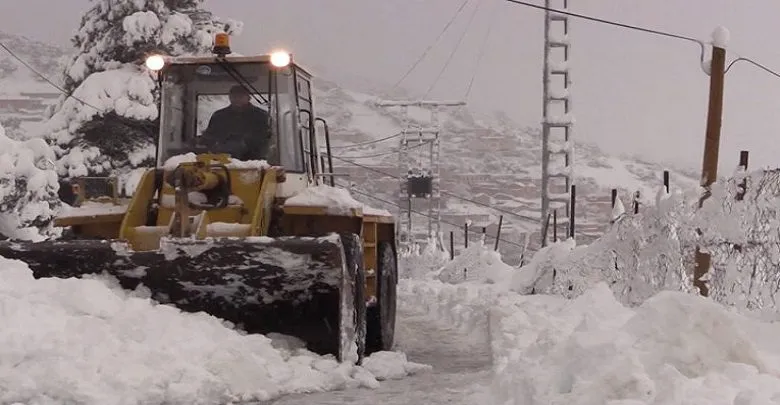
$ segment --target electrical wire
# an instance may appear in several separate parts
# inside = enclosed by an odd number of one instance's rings
[[[27,62],[20,57],[13,51],[7,46],[3,43],[0,43],[0,48],[4,49],[8,54],[21,63],[40,78],[49,84],[60,92],[67,97],[72,98],[75,100],[100,112],[104,112],[103,110],[79,98],[68,92],[48,78],[33,67]]]
[[[489,208],[497,212],[511,216],[531,222],[537,223],[540,220],[531,217],[494,207],[488,204],[464,197],[458,195],[450,192],[440,190],[440,193],[462,201],[468,202],[478,206]],[[379,169],[352,161],[338,156],[331,156],[332,158],[382,175],[395,178],[397,176]]]
[[[445,63],[439,72],[434,81],[426,91],[423,98],[427,98],[430,93],[435,87],[438,82],[441,78],[452,60],[454,56],[460,47],[465,36],[468,32],[471,25],[482,3],[478,1],[469,19],[466,27],[460,36],[456,44],[456,45],[450,53]]]
[[[516,4],[565,15],[590,21],[624,28],[652,34],[696,43],[701,46],[702,52],[701,60],[704,61],[704,42],[694,38],[682,35],[644,27],[622,23],[615,21],[580,14],[546,7],[530,3],[520,0],[503,0],[509,3]],[[774,76],[780,78],[780,73],[779,73],[752,59],[745,57],[739,57],[728,65],[725,71],[727,73],[735,63],[742,61],[750,63],[757,67]]]
[[[397,88],[412,72],[427,55],[431,51],[434,46],[438,44],[443,36],[448,30],[451,25],[460,14],[466,5],[470,0],[464,0],[459,7],[454,15],[450,19],[439,34],[433,43],[428,46],[421,55],[407,71],[392,87],[389,92],[391,92]]]
[[[497,2],[494,2],[493,8],[491,14],[487,31],[481,45],[476,64],[465,93],[464,100],[468,100],[473,85],[476,77],[478,73],[481,62],[483,58],[486,46],[492,32],[493,26],[493,21],[495,20],[499,7]]]
[[[506,2],[538,9],[587,20],[600,23],[634,30],[672,38],[680,39],[696,43],[702,45],[702,41],[694,38],[678,34],[671,33],[639,26],[627,24],[605,19],[585,15],[546,7],[519,0],[505,0]]]
[[[390,151],[379,153],[371,155],[347,156],[340,156],[341,158],[346,159],[353,159],[372,158],[386,156],[399,153],[400,151],[397,149],[395,149]],[[427,141],[408,147],[407,150],[412,150],[429,144],[433,141]],[[331,156],[335,158],[335,156]]]
[[[734,64],[740,61],[744,61],[752,64],[763,70],[768,73],[772,74],[776,77],[780,78],[780,73],[777,72],[751,59],[746,57],[739,57],[734,60],[729,64],[724,73],[728,73],[728,72]]]
[[[404,133],[399,132],[392,135],[378,139],[361,143],[347,145],[343,145],[331,146],[331,149],[350,149],[360,147],[377,143],[387,140],[399,137]]]
[[[383,199],[372,194],[367,192],[360,191],[346,185],[342,184],[337,184],[340,186],[348,189],[352,192],[356,193],[398,208],[403,208],[399,204]],[[498,240],[505,243],[518,247],[525,249],[527,247],[522,244],[508,240],[499,237]],[[453,223],[439,218],[439,221],[448,225],[459,228],[463,225]],[[421,212],[413,210],[410,210],[411,213],[425,217],[435,219],[431,216]],[[495,239],[495,236],[487,235],[488,236]],[[469,233],[471,230],[469,227]]]

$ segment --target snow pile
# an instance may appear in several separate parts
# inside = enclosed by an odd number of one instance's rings
[[[1,125],[0,127],[0,236],[13,238],[38,240],[42,238],[40,230],[48,227],[60,205],[57,193],[59,186],[57,176],[53,167],[54,153],[42,139],[19,141],[7,137]]]
[[[393,214],[385,210],[373,208],[359,201],[355,200],[347,189],[329,186],[324,184],[306,188],[285,201],[285,206],[300,206],[323,207],[327,208],[327,212],[334,215],[348,215],[352,209],[361,209],[364,215],[389,216]]]
[[[245,161],[233,158],[230,158],[230,162],[224,166],[235,169],[265,169],[271,167],[266,160],[253,160]],[[177,166],[183,163],[192,163],[197,162],[197,154],[190,152],[185,154],[172,156],[164,162],[163,167],[165,170],[170,171],[175,170]]]
[[[221,321],[204,313],[184,313],[170,306],[156,304],[139,293],[126,293],[98,279],[34,279],[30,270],[22,262],[0,259],[0,306],[4,314],[0,319],[0,403],[65,403],[98,404],[137,403],[151,404],[174,403],[208,404],[235,401],[263,401],[288,393],[310,392],[362,386],[377,387],[379,378],[396,378],[428,368],[407,361],[403,355],[379,352],[366,360],[366,367],[338,363],[332,356],[318,356],[288,341],[282,342],[260,335],[246,335],[230,328]]]
[[[500,253],[484,245],[482,240],[475,243],[470,246],[451,261],[445,264],[439,271],[437,278],[442,282],[456,284],[466,282],[472,282],[505,285],[514,272],[516,270],[502,261]]]
[[[424,280],[401,279],[398,283],[398,301],[399,311],[426,317],[440,328],[453,330],[464,337],[464,341],[479,345],[489,343],[488,326],[488,314],[491,307],[495,304],[497,297],[502,294],[495,285],[472,284],[453,285],[436,280]]]
[[[437,271],[449,261],[449,253],[437,249],[437,240],[430,237],[426,244],[415,243],[405,247],[399,247],[398,256],[398,266],[399,278],[422,280],[434,279]]]
[[[780,325],[763,323],[729,311],[721,305],[696,295],[667,291],[657,294],[635,309],[626,308],[617,301],[607,285],[602,282],[574,300],[548,296],[526,296],[504,297],[491,314],[496,359],[493,403],[526,405],[569,404],[597,405],[682,404],[732,405],[776,403],[780,396],[780,365],[776,343],[780,336]]]

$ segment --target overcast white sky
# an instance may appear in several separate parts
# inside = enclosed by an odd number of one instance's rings
[[[576,118],[575,138],[595,142],[610,152],[635,154],[658,161],[669,161],[700,168],[705,126],[708,79],[699,66],[699,48],[693,44],[575,19],[572,28],[572,61],[574,114]],[[246,24],[242,36],[233,42],[240,53],[264,52],[274,47],[284,47],[296,53],[296,59],[347,87],[359,87],[371,83],[383,89],[391,86],[435,38],[462,1],[458,0],[207,0],[208,7],[218,15],[240,19]],[[437,48],[402,87],[421,93],[430,85],[465,27],[472,8],[479,2],[480,8],[456,56],[430,97],[451,99],[463,97],[488,26],[493,26],[469,102],[473,110],[484,112],[503,110],[522,124],[538,124],[541,112],[542,12],[496,0],[472,0]],[[731,31],[730,59],[737,54],[751,57],[780,71],[780,51],[773,43],[780,35],[776,19],[780,12],[780,2],[773,0],[643,0],[576,0],[569,10],[708,40],[713,29],[722,24]],[[728,74],[721,155],[721,173],[733,170],[740,149],[751,150],[751,165],[780,165],[780,105],[776,100],[780,90],[780,79],[741,62]],[[0,1],[0,29],[51,42],[64,43],[77,26],[81,14],[89,5],[89,0],[27,0],[23,2]],[[493,18],[493,7],[500,7]]]

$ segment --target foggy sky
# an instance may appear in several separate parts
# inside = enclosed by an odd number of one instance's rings
[[[698,169],[701,165],[709,79],[700,69],[698,45],[580,20],[572,20],[572,88],[575,139],[590,141],[613,153],[634,154],[657,161],[673,162]],[[209,0],[208,7],[218,15],[242,20],[246,26],[241,36],[233,41],[238,53],[262,53],[279,46],[292,51],[299,62],[347,87],[361,89],[371,85],[382,90],[390,88],[433,40],[461,2],[457,0]],[[481,0],[481,6],[456,56],[429,98],[462,99],[488,26],[493,27],[469,101],[471,109],[479,112],[504,111],[521,124],[538,125],[541,112],[542,12],[496,0]],[[729,58],[748,56],[780,71],[780,52],[773,43],[780,35],[780,28],[774,21],[780,13],[780,3],[772,0],[733,1],[725,0],[575,0],[571,11],[659,29],[708,40],[713,29],[721,24],[731,31]],[[777,96],[780,92],[780,79],[741,62],[727,74],[721,155],[721,175],[733,171],[740,149],[751,150],[751,166],[780,166],[779,118]],[[19,2],[0,2],[0,30],[66,45],[71,32],[76,29],[81,14],[89,5],[89,0],[25,0],[23,8]],[[431,84],[465,26],[474,4],[467,7],[442,41],[402,86],[419,96]],[[501,7],[492,19],[492,7]]]

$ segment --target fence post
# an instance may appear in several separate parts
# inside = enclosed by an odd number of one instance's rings
[[[576,186],[572,184],[571,187],[571,200],[570,204],[569,223],[569,237],[574,239],[575,235],[575,217],[576,209],[575,211],[576,203]]]
[[[503,219],[503,215],[500,215],[499,220],[496,236],[495,246],[494,250],[496,251],[498,250],[501,232],[502,225]]]
[[[634,214],[638,214],[639,212],[639,200],[641,197],[641,193],[638,189],[634,194],[633,208],[633,212]]]
[[[739,165],[743,170],[747,171],[748,167],[749,156],[749,152],[744,150],[740,152]],[[743,201],[746,191],[747,182],[746,178],[741,181],[740,188],[741,188],[738,192],[736,196],[736,201]]]
[[[701,185],[705,190],[699,201],[699,209],[703,206],[705,200],[710,197],[710,187],[717,179],[717,174],[723,110],[726,53],[726,49],[717,45],[715,40],[712,47],[712,56],[708,73],[710,77],[709,90],[709,98],[703,159],[702,166]],[[706,274],[711,266],[711,254],[703,252],[697,245],[695,257],[695,262],[693,282],[694,286],[698,288],[701,295],[705,297],[709,295],[709,289],[705,281],[701,280]],[[713,33],[713,40],[717,35],[717,31]]]
[[[558,239],[557,238],[557,225],[558,227],[557,220],[557,209],[553,210],[553,243],[557,243]]]
[[[454,260],[454,231],[450,231],[450,260]]]
[[[668,195],[670,189],[669,184],[670,186],[669,177],[669,172],[668,170],[664,170],[663,175],[663,183],[665,190],[665,191]]]
[[[614,189],[611,189],[611,208],[614,209],[616,204],[617,197],[618,191],[616,188],[612,188]]]
[[[469,228],[468,223],[465,223],[464,226],[464,248],[466,249],[468,248],[468,244],[469,238],[468,239]]]

